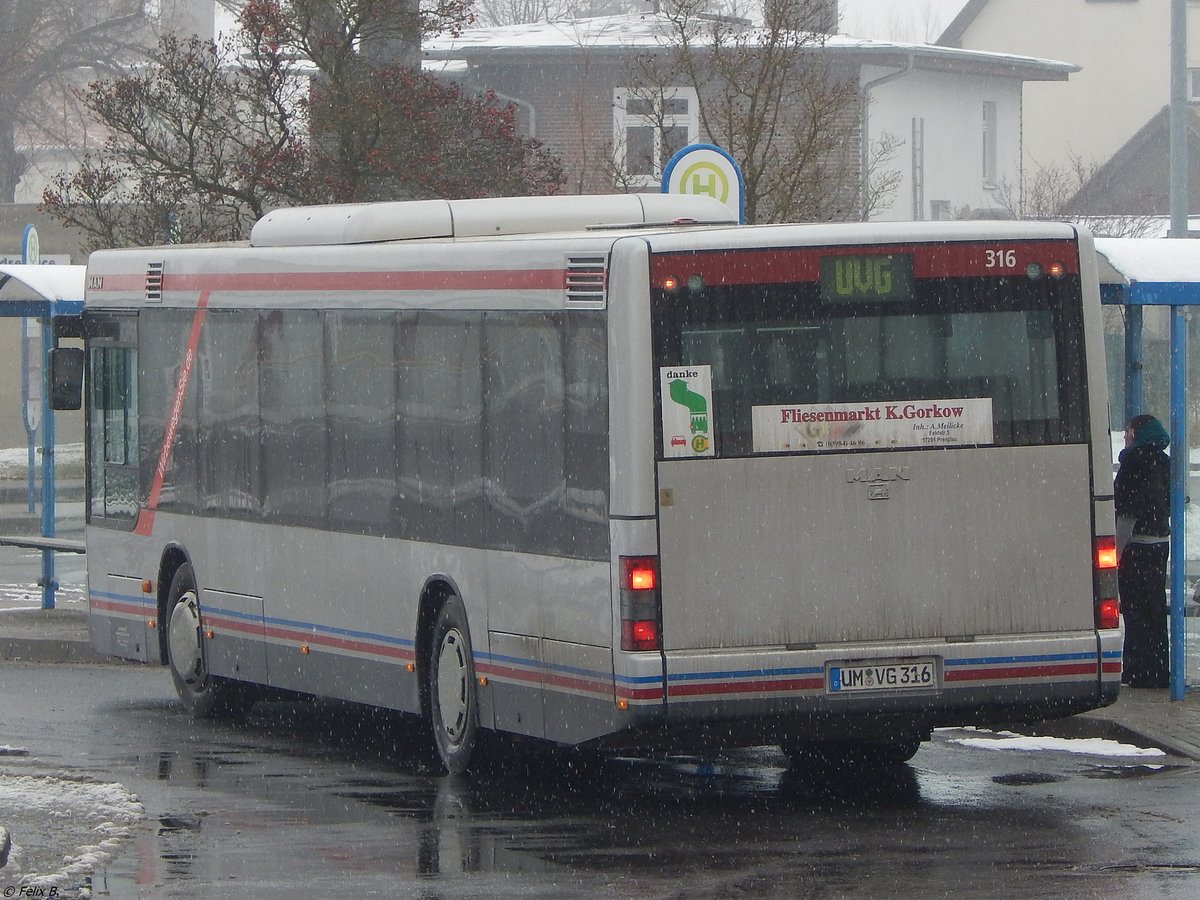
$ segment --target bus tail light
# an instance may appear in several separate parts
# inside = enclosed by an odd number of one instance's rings
[[[1118,557],[1115,537],[1109,536],[1097,537],[1095,543],[1096,552],[1095,565],[1097,570],[1115,570],[1118,565]]]
[[[657,558],[652,556],[624,557],[620,558],[621,649],[629,651],[653,651],[661,649],[660,622],[661,618],[660,597],[658,585]]]
[[[1094,580],[1095,624],[1098,629],[1114,629],[1119,627],[1120,609],[1119,605],[1117,568],[1118,558],[1115,536],[1101,536],[1096,538],[1094,549]]]

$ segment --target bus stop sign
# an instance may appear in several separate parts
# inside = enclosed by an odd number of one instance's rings
[[[745,223],[744,198],[744,183],[740,169],[731,155],[719,147],[709,144],[692,144],[681,149],[670,159],[662,175],[661,192],[679,194],[706,194],[725,204],[737,216],[738,223]]]

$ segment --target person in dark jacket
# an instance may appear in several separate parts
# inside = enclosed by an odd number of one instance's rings
[[[1132,687],[1166,688],[1169,681],[1169,650],[1167,633],[1166,578],[1169,547],[1170,463],[1165,450],[1171,439],[1162,425],[1154,416],[1142,414],[1131,419],[1125,431],[1125,448],[1119,455],[1119,466],[1114,485],[1119,559],[1118,580],[1121,607],[1125,622],[1123,682]]]

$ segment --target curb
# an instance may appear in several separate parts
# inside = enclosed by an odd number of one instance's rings
[[[87,613],[83,610],[47,610],[32,608],[19,610],[9,610],[0,615],[0,626],[6,633],[0,636],[0,660],[46,663],[103,663],[124,662],[98,653],[91,648],[88,635]]]
[[[1123,723],[1112,718],[1103,709],[1071,716],[1063,719],[1038,721],[1007,726],[1007,730],[1030,737],[1051,737],[1070,740],[1087,738],[1112,740],[1123,743],[1156,748],[1169,755],[1200,762],[1200,744],[1194,735],[1174,734],[1149,722]]]
[[[0,660],[45,663],[86,663],[125,664],[123,660],[97,654],[87,642],[73,640],[26,638],[0,638]]]

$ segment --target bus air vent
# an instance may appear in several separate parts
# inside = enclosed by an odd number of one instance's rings
[[[145,301],[151,303],[160,303],[162,299],[164,262],[151,262],[147,267],[145,291]]]
[[[607,272],[605,256],[568,256],[566,264],[565,289],[567,302],[573,306],[583,306],[591,308],[603,308],[606,296]]]

